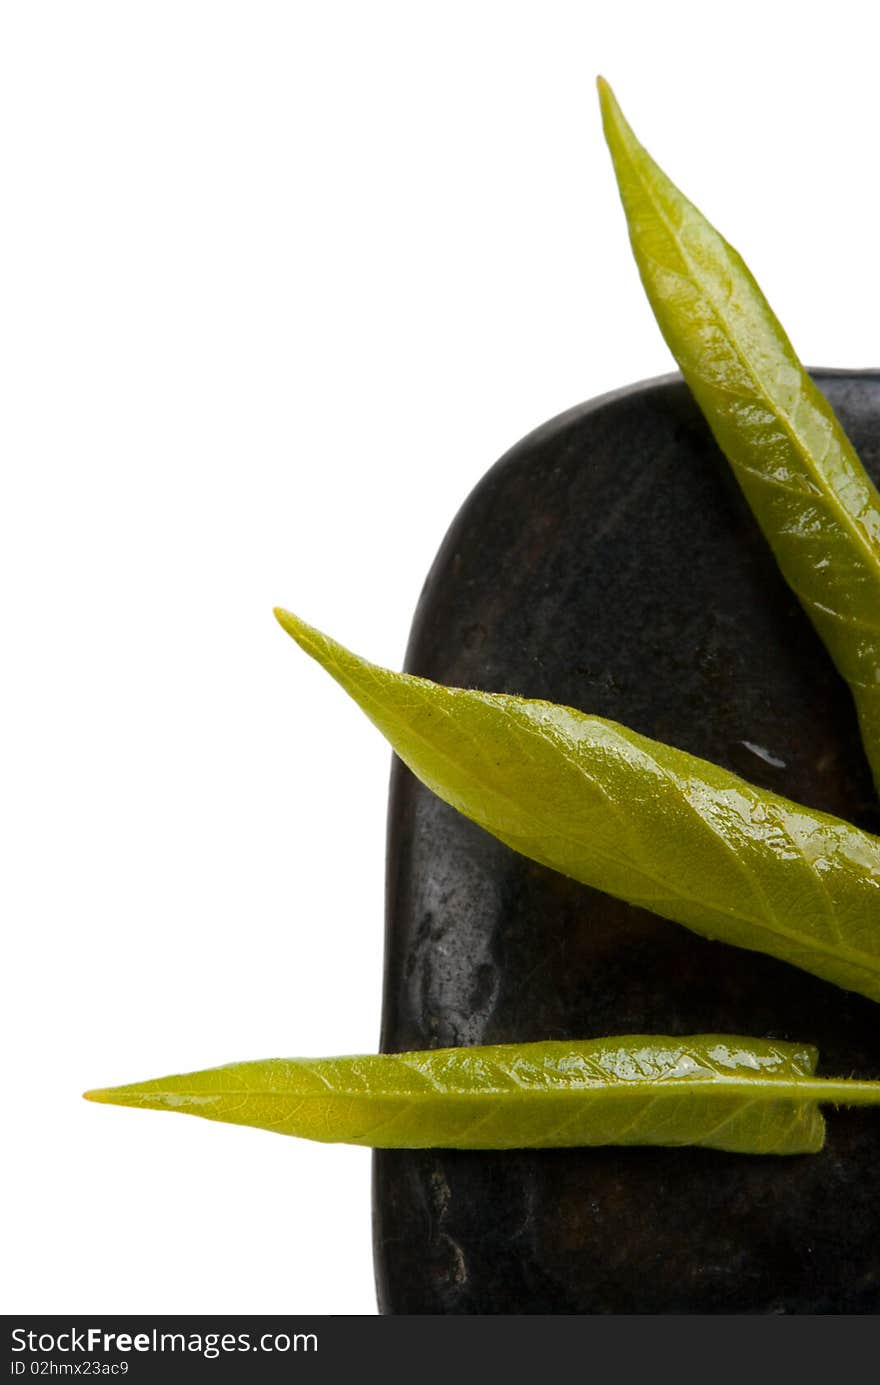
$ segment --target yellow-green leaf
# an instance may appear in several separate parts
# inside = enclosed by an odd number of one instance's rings
[[[880,787],[880,497],[823,394],[805,371],[775,315],[741,257],[682,194],[636,139],[606,82],[599,81],[604,126],[642,282],[662,332],[735,475],[775,555],[783,575],[803,605],[855,699],[864,747]]]
[[[823,1146],[824,1124],[817,1102],[880,1103],[880,1083],[815,1079],[816,1050],[809,1046],[724,1035],[672,1037],[635,1035],[575,1042],[543,1042],[326,1059],[283,1059],[249,1062],[86,1093],[88,1100],[186,1113],[306,1138],[388,1148],[444,1147],[478,1149],[608,1145],[696,1145],[754,1154],[812,1153]]]
[[[389,741],[402,760],[433,792],[518,852],[575,879],[682,924],[704,936],[773,955],[846,988],[880,1001],[880,840],[853,825],[757,788],[722,768],[609,721],[549,702],[447,687],[370,664],[288,612],[275,612],[284,629],[341,684]]]

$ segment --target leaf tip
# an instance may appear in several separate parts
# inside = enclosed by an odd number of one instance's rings
[[[341,645],[291,612],[281,607],[275,607],[274,613],[280,625],[301,649],[323,668],[353,696],[352,690],[341,672],[341,666],[358,664],[366,667],[366,661],[359,660]]]
[[[609,82],[599,74],[596,80],[603,125],[607,141],[611,142],[612,134],[621,135],[627,135],[632,139],[632,132],[623,114],[614,92]]]
[[[316,632],[296,615],[282,607],[274,607],[275,618],[288,635],[303,648],[310,652]]]
[[[114,1093],[114,1089],[90,1089],[82,1093],[83,1099],[90,1102],[105,1104],[113,1104],[115,1099]]]
[[[273,614],[280,625],[286,630],[289,628],[289,624],[295,622],[295,617],[283,607],[275,606],[273,609]]]
[[[617,101],[612,87],[608,80],[603,76],[599,74],[596,79],[597,90],[600,102],[603,110],[610,109],[619,109]]]

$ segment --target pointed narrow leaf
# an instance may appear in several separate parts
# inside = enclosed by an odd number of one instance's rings
[[[504,1045],[317,1060],[284,1059],[249,1062],[85,1094],[89,1100],[181,1112],[306,1138],[390,1148],[445,1147],[484,1149],[620,1144],[697,1145],[749,1153],[811,1153],[823,1147],[824,1127],[818,1100],[880,1102],[880,1084],[823,1082],[813,1077],[817,1055],[811,1047],[757,1039],[713,1035],[688,1037],[628,1036],[585,1041]]]
[[[577,880],[680,923],[705,936],[776,956],[841,986],[880,1000],[880,840],[852,825],[757,788],[720,767],[605,720],[548,702],[446,687],[370,664],[286,611],[275,612],[282,626],[356,701],[414,773],[438,795],[516,851]]]
[[[784,576],[803,605],[855,698],[864,746],[880,787],[880,498],[825,397],[804,370],[782,328],[742,259],[680,192],[637,141],[606,82],[599,81],[603,121],[640,274],[658,324],[770,544]]]

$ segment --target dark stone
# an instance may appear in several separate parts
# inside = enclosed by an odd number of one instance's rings
[[[609,717],[724,765],[757,783],[880,832],[880,819],[848,692],[787,586],[686,388],[675,379],[643,384],[577,408],[532,433],[487,473],[454,521],[430,572],[414,622],[406,668],[445,683],[551,699]],[[383,1151],[375,1155],[375,1249],[380,1310],[387,1313],[870,1313],[880,1311],[880,1117],[875,1111],[829,1111],[827,1146],[821,1155],[775,1159],[696,1150],[622,1149],[503,1152]],[[766,957],[701,939],[683,928],[574,883],[518,856],[435,798],[396,762],[392,777],[388,857],[388,919],[382,1048],[388,1050],[641,1032],[723,1031],[816,1042],[825,1074],[880,1077],[880,1011],[871,1003]],[[880,478],[880,374],[818,372],[817,376],[874,478]]]

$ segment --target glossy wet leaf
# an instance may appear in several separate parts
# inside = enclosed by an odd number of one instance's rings
[[[283,628],[347,690],[418,778],[450,804],[518,852],[575,879],[682,924],[704,936],[773,955],[846,988],[880,1000],[880,840],[850,824],[755,787],[722,768],[606,720],[549,702],[447,687],[372,665],[285,611],[275,612]],[[341,748],[328,746],[328,754],[344,762]]]
[[[599,81],[603,119],[640,275],[660,328],[772,548],[784,576],[800,600],[855,697],[864,747],[880,785],[880,498],[826,399],[801,365],[785,333],[742,259],[666,176],[635,138],[607,84]]]
[[[829,1081],[815,1078],[816,1051],[810,1047],[759,1039],[713,1035],[680,1037],[626,1036],[575,1042],[543,1042],[326,1059],[281,1059],[243,1063],[87,1093],[89,1100],[179,1112],[306,1138],[389,1148],[446,1147],[478,1149],[596,1145],[696,1145],[755,1154],[804,1154],[822,1148],[825,1127],[817,1102],[873,1104],[880,1102],[880,1083]]]

